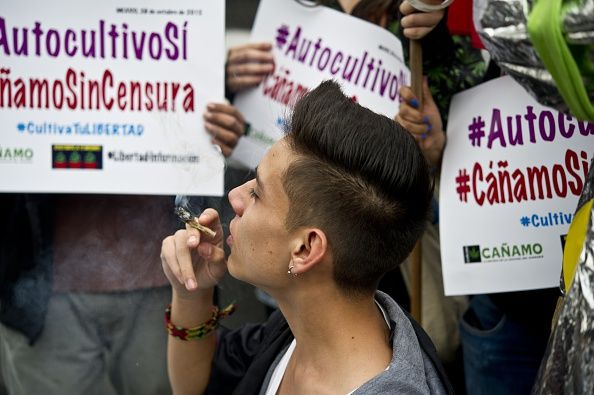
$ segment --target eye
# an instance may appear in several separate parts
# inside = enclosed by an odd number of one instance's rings
[[[255,189],[256,188],[250,188],[249,192],[250,196],[251,197],[255,199],[258,199],[259,197],[256,192]]]

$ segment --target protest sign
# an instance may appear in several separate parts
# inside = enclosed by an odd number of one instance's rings
[[[445,295],[491,293],[534,289],[559,286],[564,240],[584,184],[594,149],[594,125],[540,105],[510,77],[502,77],[458,94],[452,100],[447,130],[448,141],[443,160],[440,187],[440,230]]]
[[[410,85],[410,72],[404,64],[402,46],[394,34],[376,25],[323,6],[313,6],[290,0],[261,0],[250,39],[251,42],[272,42],[276,69],[258,87],[238,95],[234,103],[250,125],[248,135],[242,138],[235,150],[233,157],[249,167],[255,167],[267,149],[277,140],[283,136],[286,120],[294,104],[301,96],[324,80],[333,79],[342,85],[343,91],[364,106],[392,118],[397,114],[399,107],[399,89],[401,85]]]
[[[123,2],[117,0],[95,1],[66,0],[46,1],[23,0],[16,2],[1,0],[0,13],[0,192],[57,192],[222,195],[223,189],[224,159],[212,145],[203,125],[202,116],[206,102],[223,100],[224,68],[224,2],[216,0],[131,0]]]

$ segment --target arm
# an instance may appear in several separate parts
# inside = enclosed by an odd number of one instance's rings
[[[199,218],[199,222],[216,231],[216,236],[211,240],[206,240],[207,236],[202,235],[195,229],[188,227],[163,240],[161,255],[163,269],[172,286],[171,322],[178,326],[189,328],[197,326],[211,318],[212,299],[214,287],[227,271],[222,246],[223,234],[217,211],[208,208]],[[211,333],[200,340],[184,341],[169,335],[167,360],[170,383],[175,394],[200,394],[204,391],[209,381],[211,366],[216,347],[215,335]]]

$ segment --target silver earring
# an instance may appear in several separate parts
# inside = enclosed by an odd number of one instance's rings
[[[287,274],[295,276],[299,275],[296,273],[292,273],[292,269],[296,266],[293,265],[290,265],[288,270]]]

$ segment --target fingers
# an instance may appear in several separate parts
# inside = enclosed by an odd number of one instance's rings
[[[245,46],[243,47],[258,49],[264,51],[270,51],[272,48],[272,43],[270,42],[258,42],[256,43],[250,43],[242,45]]]
[[[439,111],[435,103],[428,84],[427,78],[424,78],[423,85],[423,106],[420,108],[419,102],[410,87],[404,86],[400,88],[399,93],[403,101],[401,102],[398,114],[394,119],[411,133],[419,145],[425,157],[432,166],[439,166],[445,142],[445,135]]]
[[[246,64],[228,65],[226,71],[226,75],[227,85],[232,88],[239,89],[245,89],[257,86],[266,78],[266,76],[274,71],[274,64],[264,64],[244,63]]]
[[[211,228],[216,232],[214,237],[203,235],[197,230],[189,226],[179,230],[173,235],[168,237],[163,240],[161,252],[161,260],[164,271],[171,284],[176,291],[183,294],[198,289],[204,289],[216,285],[224,275],[226,271],[225,255],[222,246],[223,232],[218,213],[212,209],[208,209],[197,219],[200,223]]]
[[[210,103],[206,106],[208,110],[214,112],[219,112],[227,114],[232,116],[238,119],[242,122],[245,122],[243,116],[239,110],[234,106],[230,104],[222,103]]]
[[[224,143],[220,140],[214,137],[211,141],[212,144],[217,146],[219,147],[221,152],[225,158],[227,158],[231,156],[233,152],[236,145],[232,147]]]
[[[274,63],[240,63],[238,64],[228,64],[227,69],[227,74],[230,76],[259,76],[262,78],[269,73],[273,72],[274,68]]]
[[[208,227],[215,231],[216,235],[212,242],[213,243],[222,243],[223,237],[223,232],[219,214],[217,211],[211,208],[206,208],[201,214],[198,219],[199,223]]]
[[[235,92],[254,87],[260,84],[266,76],[274,71],[274,58],[271,52],[272,46],[270,43],[251,43],[241,46],[235,47],[229,50],[226,68],[226,82],[229,89]]]
[[[248,44],[244,46],[232,48],[229,52],[227,62],[229,64],[234,64],[251,62],[258,63],[274,63],[274,58],[271,52],[270,53],[271,46],[267,49],[262,49],[262,47],[255,47]]]
[[[211,103],[207,105],[207,110],[204,115],[205,123],[205,128],[208,132],[213,137],[212,142],[220,147],[223,155],[227,157],[231,155],[240,138],[245,133],[245,120],[239,111],[232,105],[220,103]]]
[[[423,122],[412,122],[406,119],[399,115],[396,117],[396,121],[407,130],[416,138],[424,139],[431,130],[431,125]]]
[[[415,123],[415,124],[419,123],[423,123],[424,119],[423,120],[423,115],[420,111],[415,109],[408,104],[402,103],[398,114],[401,118],[409,122]]]
[[[404,102],[401,103],[398,115],[402,118],[410,122],[420,123],[423,122],[423,114],[419,107],[420,105],[418,100],[410,88],[406,86],[402,86],[399,92]]]
[[[164,269],[167,276],[171,282],[175,281],[184,286],[189,290],[195,289],[197,285],[192,263],[191,255],[191,251],[188,247],[188,232],[182,229],[177,231],[174,235],[168,237],[163,240],[161,252],[161,258]]]
[[[403,32],[404,36],[408,38],[408,39],[417,40],[421,39],[427,35],[432,29],[433,28],[407,28],[403,30]]]
[[[200,244],[197,249],[200,256],[202,257],[212,264],[211,266],[225,262],[225,254],[224,249],[218,246],[206,242]],[[216,275],[215,277],[211,277],[216,280]],[[226,270],[226,267],[221,269]]]
[[[197,284],[192,261],[192,256],[191,251],[198,245],[200,238],[199,232],[194,229],[188,229],[186,230],[178,230],[174,235],[176,257],[179,268],[181,279],[187,290],[192,290],[196,288]]]
[[[226,79],[227,85],[232,91],[236,92],[240,90],[251,88],[258,86],[267,76],[249,76],[236,75],[228,74]]]
[[[239,137],[243,135],[245,126],[244,122],[241,122],[237,119],[231,116],[225,114],[217,113],[212,113],[208,112],[203,115],[206,123],[210,124],[211,128],[207,128],[210,132],[210,129],[217,128],[217,131],[225,131],[228,137],[233,137],[235,140]],[[227,141],[227,138],[222,140]]]
[[[423,94],[424,102],[429,106],[436,106],[430,89],[429,86],[426,76],[423,80]]]
[[[213,121],[218,123],[214,124],[209,121],[205,122],[205,127],[210,134],[215,138],[225,144],[235,146],[240,136],[243,135],[243,127],[223,127],[219,126],[223,121]]]
[[[411,88],[412,87],[406,86],[401,86],[399,92],[400,95],[404,102],[408,103],[415,108],[419,108],[419,103],[414,93]]]
[[[186,223],[185,229],[186,227],[186,244],[187,248],[192,249],[196,248],[199,244],[201,240],[202,236],[200,232],[196,229],[187,224]]]
[[[400,11],[403,15],[408,15],[418,11],[413,7],[407,1],[403,1],[400,5],[399,9]]]
[[[174,236],[169,236],[163,240],[162,245],[161,252],[161,256],[162,265],[166,275],[172,284],[173,286],[173,281],[176,281],[183,285],[184,284],[183,280],[175,252],[175,240]],[[172,274],[174,278],[170,278]]]
[[[442,18],[444,13],[444,9],[439,11],[429,12],[416,12],[406,16],[401,19],[401,25],[404,29],[413,28],[432,28],[438,24]]]
[[[397,115],[396,120],[416,138],[418,137],[424,139],[431,130],[432,126],[428,116],[423,113],[419,107],[419,103],[417,99],[410,88],[411,87],[402,86],[399,92],[404,101],[401,103],[398,115]]]
[[[198,219],[201,224],[208,226],[216,232],[214,239],[209,243],[201,243],[198,247],[198,252],[208,263],[206,272],[212,281],[216,283],[224,276],[227,270],[225,255],[222,242],[224,237],[219,215],[217,211],[211,208],[207,208],[200,216]]]
[[[209,280],[214,283],[218,283],[225,274],[227,269],[225,258],[225,254],[223,248],[204,243],[204,245],[201,244],[198,249],[200,254],[209,262],[203,275],[208,276]]]
[[[235,147],[237,146],[240,136],[236,133],[211,123],[205,121],[205,127],[208,133],[212,135],[212,143],[220,146],[222,152],[226,157],[230,155]]]
[[[246,49],[252,48],[254,49],[258,49],[264,51],[270,51],[272,48],[272,44],[269,42],[250,42],[250,43],[238,45],[231,48],[230,51]]]
[[[403,1],[399,7],[400,11],[404,16],[401,20],[401,25],[405,36],[410,39],[420,39],[426,35],[440,22],[444,15],[445,9],[429,12],[419,12],[406,1]]]

